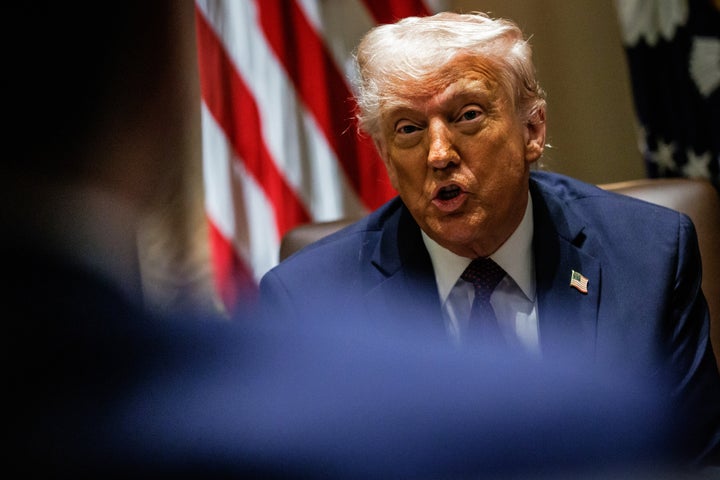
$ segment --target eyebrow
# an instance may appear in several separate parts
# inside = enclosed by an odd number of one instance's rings
[[[481,105],[485,108],[489,108],[497,102],[497,96],[493,91],[486,89],[480,90],[463,89],[452,93],[446,98],[442,99],[443,104],[458,102],[476,103]],[[392,119],[397,116],[406,113],[409,115],[418,112],[424,111],[416,106],[427,104],[423,99],[428,97],[418,96],[416,100],[404,98],[397,98],[392,101],[392,106],[388,107],[384,116],[388,119]]]

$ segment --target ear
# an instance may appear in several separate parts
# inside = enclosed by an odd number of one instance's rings
[[[532,163],[536,161],[542,156],[545,146],[546,130],[545,113],[544,109],[540,109],[534,113],[525,125],[525,158],[528,163]]]
[[[397,190],[397,174],[393,164],[389,159],[388,151],[385,142],[380,138],[374,137],[373,140],[374,145],[384,164],[392,186]]]

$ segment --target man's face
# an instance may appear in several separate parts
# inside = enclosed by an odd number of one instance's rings
[[[489,69],[459,59],[443,71],[458,71],[436,87],[431,87],[429,94],[415,95],[417,91],[427,91],[429,84],[408,85],[398,89],[398,103],[385,107],[382,118],[382,132],[375,140],[393,185],[424,232],[441,245],[457,254],[471,258],[490,255],[509,237],[521,221],[527,205],[530,164],[540,157],[544,146],[545,124],[529,125],[518,116],[508,94],[501,88]]]

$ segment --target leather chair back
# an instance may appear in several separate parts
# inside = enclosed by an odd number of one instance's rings
[[[281,240],[279,257],[281,261],[285,259],[297,251],[310,244],[360,219],[358,218],[344,218],[333,221],[316,222],[300,225],[288,231]]]

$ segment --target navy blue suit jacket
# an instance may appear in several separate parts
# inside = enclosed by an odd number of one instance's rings
[[[671,377],[679,410],[688,414],[688,427],[694,431],[688,450],[700,458],[717,460],[720,437],[720,381],[709,339],[709,314],[701,288],[701,265],[694,225],[685,214],[620,195],[554,173],[532,172],[530,183],[533,207],[538,312],[541,349],[546,357],[571,352],[579,358],[591,358],[608,368],[637,371],[652,376],[662,373]],[[266,274],[261,283],[261,302],[273,317],[308,319],[336,316],[343,311],[361,321],[444,334],[440,303],[431,262],[421,238],[420,229],[398,197],[355,224],[300,251]],[[573,269],[588,278],[588,291],[585,295],[569,285]]]

